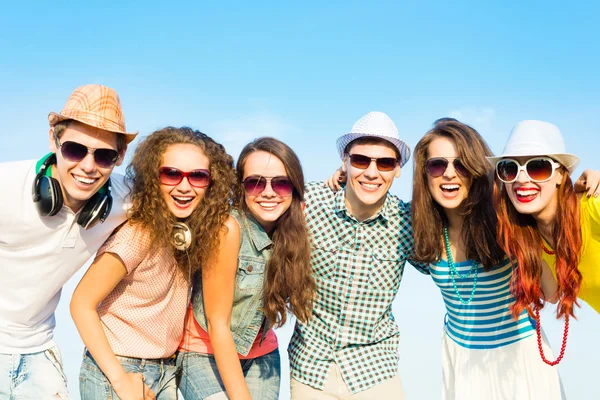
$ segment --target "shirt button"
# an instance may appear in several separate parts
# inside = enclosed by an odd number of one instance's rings
[[[251,265],[249,265],[247,269],[249,271],[247,272],[252,272],[253,270],[253,266]]]

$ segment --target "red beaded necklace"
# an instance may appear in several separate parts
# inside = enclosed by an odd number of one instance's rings
[[[542,248],[545,253],[549,255],[555,255],[555,251],[548,249],[545,245],[543,241],[542,242]]]
[[[559,355],[555,361],[550,361],[545,358],[544,352],[542,346],[541,328],[539,311],[537,308],[535,312],[536,322],[536,328],[538,347],[540,355],[544,363],[551,366],[554,366],[560,363],[564,355],[566,348],[569,326],[569,316],[567,313],[565,316],[565,324],[561,349]]]

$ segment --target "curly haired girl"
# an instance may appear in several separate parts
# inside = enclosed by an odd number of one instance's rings
[[[111,394],[121,399],[177,399],[175,353],[183,333],[191,276],[199,266],[209,263],[219,246],[219,238],[229,214],[235,179],[232,159],[221,146],[203,133],[187,128],[166,127],[151,134],[138,146],[127,172],[131,188],[131,207],[128,213],[129,220],[113,233],[98,252],[95,260],[78,285],[71,301],[71,313],[86,347],[80,374],[80,394],[85,399],[104,399]]]

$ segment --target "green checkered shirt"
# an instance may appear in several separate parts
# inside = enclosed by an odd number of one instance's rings
[[[353,394],[370,388],[396,375],[398,362],[399,331],[392,314],[392,304],[400,284],[405,263],[413,251],[413,242],[409,203],[405,203],[389,193],[381,210],[372,218],[359,222],[349,214],[345,202],[345,189],[335,193],[318,182],[311,182],[306,187],[306,218],[311,236],[312,254],[311,262],[317,285],[317,295],[313,311],[313,317],[307,324],[297,323],[288,349],[293,379],[321,390],[325,384],[329,367],[333,361],[339,366],[343,379]],[[414,262],[420,272],[428,273],[427,266]]]

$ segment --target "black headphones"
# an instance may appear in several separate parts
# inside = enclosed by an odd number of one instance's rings
[[[33,183],[32,192],[33,201],[36,205],[40,216],[52,216],[58,213],[63,205],[63,196],[59,181],[51,176],[51,166],[56,163],[56,154],[50,153],[39,160],[36,166],[37,170],[37,174]],[[111,210],[112,206],[111,188],[109,179],[104,186],[85,203],[78,216],[77,223],[85,229],[88,229],[94,226],[99,222],[103,222],[108,216]]]

